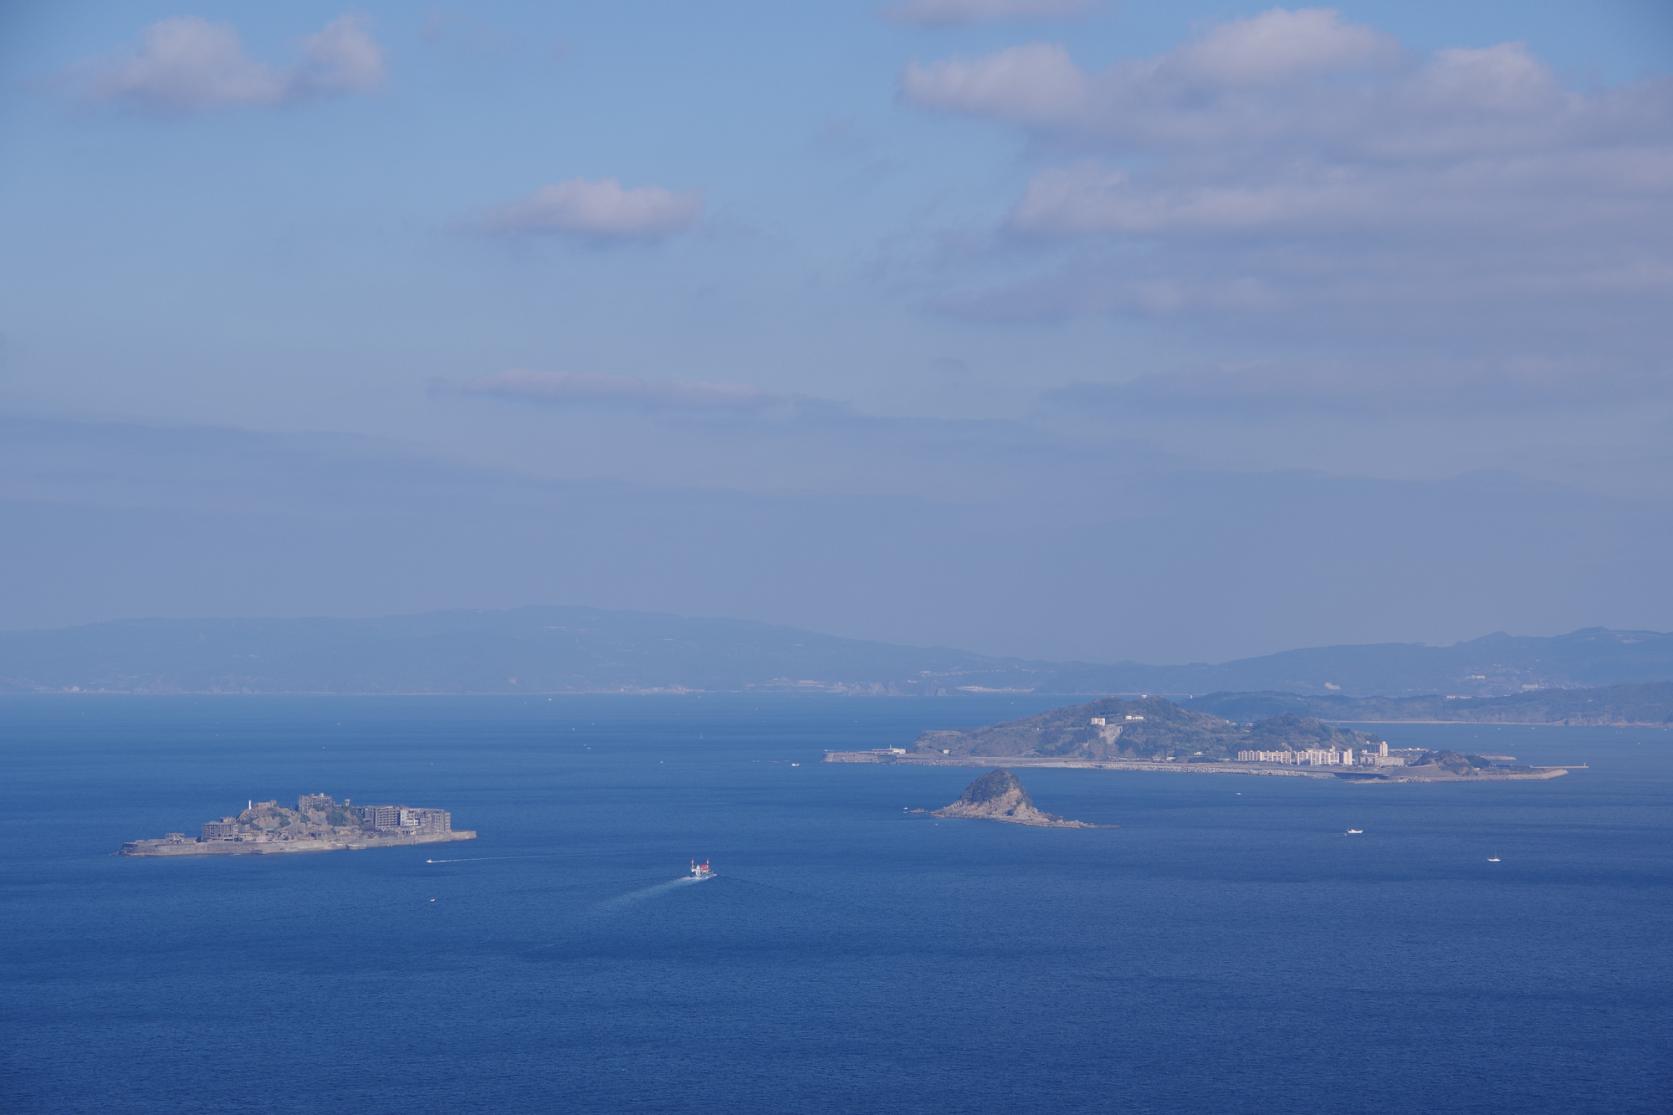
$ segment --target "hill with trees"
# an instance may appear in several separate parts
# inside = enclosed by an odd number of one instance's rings
[[[940,730],[923,733],[913,745],[918,752],[968,756],[1098,759],[1153,759],[1215,761],[1235,758],[1239,749],[1286,750],[1367,745],[1371,737],[1310,718],[1286,714],[1244,726],[1220,716],[1182,707],[1163,698],[1128,699],[1112,698],[1056,709],[1026,718],[964,731]]]
[[[1497,697],[1474,697],[1431,695],[1411,697],[1357,697],[1272,692],[1211,694],[1185,702],[1192,709],[1244,722],[1280,716],[1302,716],[1349,722],[1431,722],[1673,726],[1673,681],[1576,689],[1544,689]]]

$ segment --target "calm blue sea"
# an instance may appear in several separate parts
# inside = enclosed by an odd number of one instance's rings
[[[1389,727],[1390,738],[1592,765],[1545,785],[1355,786],[1301,780],[1082,772],[1024,772],[1042,808],[1121,828],[1062,832],[907,816],[902,808],[948,802],[976,772],[820,765],[823,748],[904,744],[925,728],[975,724],[1040,710],[1046,701],[684,698],[536,699],[14,699],[0,702],[0,1112],[970,1111],[1051,1112],[1666,1112],[1673,1109],[1673,733],[1631,730]],[[437,847],[266,858],[125,860],[110,854],[126,839],[187,828],[258,799],[320,790],[356,799],[448,806],[481,840]],[[692,856],[713,857],[717,880],[672,886]]]

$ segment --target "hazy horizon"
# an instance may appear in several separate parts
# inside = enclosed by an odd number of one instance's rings
[[[1668,1114],[1673,1020],[1673,1],[920,0],[542,3],[535,0],[9,0],[0,19],[0,1111],[181,1115],[327,1104],[359,1111],[1034,1112]]]
[[[0,627],[0,631],[20,634],[57,631],[112,623],[273,622],[296,621],[352,622],[358,620],[373,621],[450,614],[490,614],[535,609],[586,609],[627,615],[658,616],[701,622],[722,622],[759,623],[779,629],[862,641],[866,637],[738,617],[624,609],[598,609],[591,604],[560,603],[511,605],[504,608],[437,609],[421,611],[346,613],[298,613],[294,615],[138,615],[47,627]],[[1554,638],[1594,630],[1667,635],[1649,628],[1619,628],[1602,625],[1587,625],[1579,628],[1545,631],[1495,630],[1452,641],[1414,640],[1374,640],[1368,643],[1276,646],[1237,658],[1255,658],[1295,651],[1324,649],[1330,646],[1356,646],[1399,645],[1444,648],[1500,636],[1515,638]],[[1008,658],[1064,662],[1082,661],[1098,665],[1142,664],[1147,665],[1188,665],[1230,660],[1199,660],[1170,662],[1157,659],[1135,658],[1102,662],[1090,659],[1076,660],[1064,656],[1020,654],[922,642],[875,640],[880,643],[927,650],[938,649]]]
[[[904,0],[860,5],[552,9],[539,4],[13,5],[0,18],[1,214],[0,371],[0,630],[146,616],[381,614],[554,603],[756,620],[861,638],[1057,660],[1219,661],[1292,647],[1379,642],[1451,643],[1498,631],[1673,627],[1673,376],[1673,15],[1654,3],[1152,7],[1054,0]]]

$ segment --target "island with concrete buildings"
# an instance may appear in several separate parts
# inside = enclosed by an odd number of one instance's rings
[[[1308,717],[1285,714],[1245,723],[1186,708],[1159,697],[1114,698],[1053,710],[1031,717],[963,731],[925,731],[912,746],[826,752],[825,762],[1028,768],[1049,767],[1214,774],[1223,773],[1381,782],[1541,780],[1562,776],[1568,767],[1517,765],[1512,757],[1474,755],[1420,748],[1390,748],[1387,740]]]
[[[346,798],[340,803],[325,793],[299,796],[295,810],[281,805],[277,801],[249,802],[243,812],[203,823],[196,837],[175,831],[158,838],[125,842],[119,854],[126,856],[237,855],[333,851],[404,846],[475,839],[476,831],[453,829],[451,812],[442,809],[396,805],[356,805]]]

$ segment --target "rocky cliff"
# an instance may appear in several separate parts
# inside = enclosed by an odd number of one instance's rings
[[[1014,774],[1003,768],[982,775],[968,786],[958,800],[933,813],[935,817],[984,819],[1042,827],[1093,828],[1098,826],[1088,823],[1064,819],[1039,810]]]

